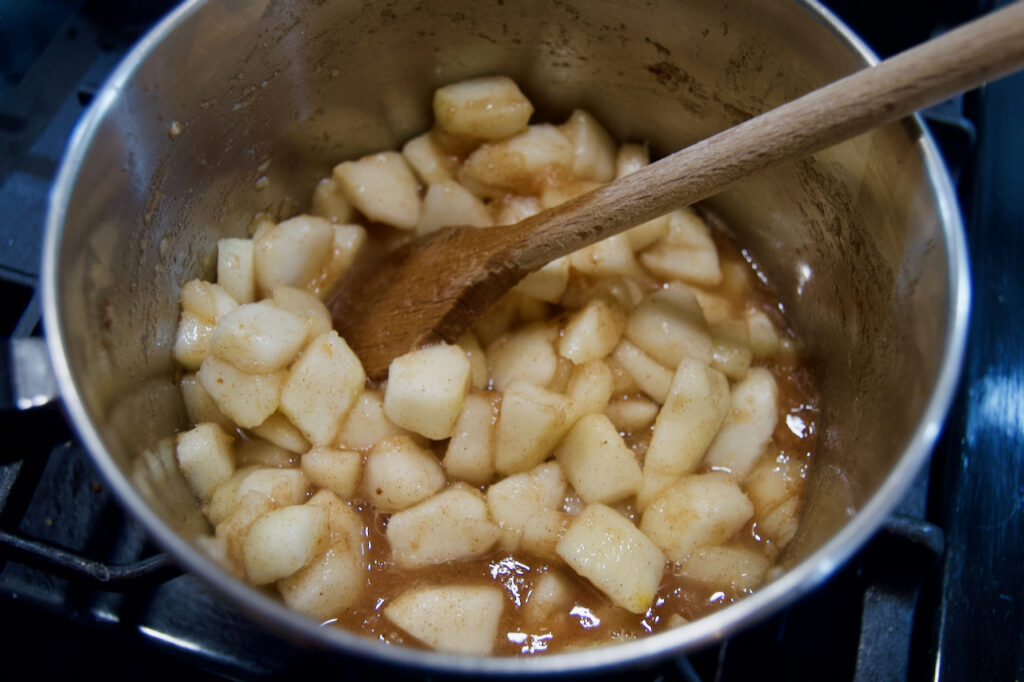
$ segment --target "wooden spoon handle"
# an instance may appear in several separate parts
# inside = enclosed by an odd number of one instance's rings
[[[918,109],[996,77],[1008,74],[1024,60],[1024,0],[867,69],[859,72],[716,135],[573,200],[511,226],[492,229],[447,228],[415,241],[377,265],[352,288],[342,285],[332,306],[336,328],[344,335],[371,377],[384,377],[392,358],[426,344],[457,339],[470,323],[526,275],[554,259],[716,193],[735,180],[776,163],[806,155],[912,113]]]
[[[1024,4],[1022,0],[876,65],[853,74],[673,154],[638,171],[507,229],[516,232],[507,265],[514,272],[531,272],[557,256],[571,252],[673,210],[708,197],[735,180],[779,162],[804,156],[908,115],[927,106],[1018,69],[1024,59]]]

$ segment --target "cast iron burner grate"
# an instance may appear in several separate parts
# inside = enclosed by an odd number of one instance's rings
[[[1013,184],[1020,175],[1024,138],[1011,124],[1024,102],[1021,77],[967,100],[968,120],[956,104],[933,112],[930,122],[955,175],[964,170],[961,193],[975,255],[975,314],[965,380],[929,474],[924,471],[901,506],[871,543],[822,587],[781,613],[710,648],[648,668],[618,672],[607,679],[724,682],[768,676],[794,680],[899,680],[1020,679],[1024,674],[1022,585],[1024,470],[1024,385],[1020,337],[1006,332],[1013,319],[1024,311],[1024,278],[1016,268],[1024,253],[1019,227],[1024,220],[1024,199]],[[0,458],[0,595],[5,623],[5,679],[35,679],[88,671],[106,678],[275,679],[327,674],[337,679],[375,679],[386,673],[281,640],[223,603],[194,577],[182,574],[148,542],[139,524],[125,517],[57,409],[0,415],[0,432],[7,436]],[[70,129],[100,84],[128,48],[173,2],[55,0],[27,6],[28,17],[5,16],[0,26],[4,75],[0,88],[0,333],[17,338],[39,333],[39,307],[34,294],[47,193]],[[957,23],[984,9],[970,3],[911,0],[856,2],[836,0],[828,3],[885,56],[925,38],[944,23]],[[977,153],[971,155],[974,133],[970,120],[981,123]]]

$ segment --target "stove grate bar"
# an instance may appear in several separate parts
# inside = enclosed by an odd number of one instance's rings
[[[923,585],[938,564],[945,548],[944,532],[938,527],[924,520],[897,514],[892,516],[862,555],[861,566],[862,577],[865,583],[862,603],[861,626],[854,677],[854,682],[867,682],[875,680],[907,680],[911,659],[918,599]]]
[[[115,592],[127,592],[147,589],[180,575],[181,571],[166,554],[158,554],[129,564],[110,564],[85,558],[72,551],[47,543],[0,530],[0,556],[52,574],[91,588]]]

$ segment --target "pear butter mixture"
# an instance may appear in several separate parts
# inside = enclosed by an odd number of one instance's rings
[[[216,283],[192,280],[183,287],[175,357],[182,367],[181,390],[193,428],[177,436],[176,459],[214,532],[200,542],[230,571],[255,586],[266,586],[297,612],[389,642],[475,656],[537,654],[631,639],[686,623],[758,589],[796,528],[805,474],[814,445],[815,397],[793,340],[752,264],[696,211],[682,209],[560,259],[524,280],[454,345],[426,347],[394,360],[385,383],[372,386],[321,301],[369,243],[397,243],[451,224],[499,229],[649,163],[645,145],[616,145],[592,115],[578,109],[563,125],[528,124],[534,108],[511,80],[499,76],[443,86],[434,96],[435,128],[401,148],[341,163],[313,191],[310,213],[275,223],[257,219],[251,239],[220,240]]]

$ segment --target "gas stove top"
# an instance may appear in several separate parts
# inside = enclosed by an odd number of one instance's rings
[[[1021,353],[1024,337],[1012,322],[1024,312],[1024,201],[1019,178],[1024,176],[1024,128],[1016,124],[1024,107],[1024,76],[1016,76],[929,112],[928,121],[958,182],[970,242],[974,292],[970,341],[961,389],[932,462],[875,540],[819,589],[790,608],[716,646],[645,669],[620,672],[609,679],[730,681],[766,676],[790,679],[879,680],[1021,679],[1024,674],[1024,376]],[[181,574],[122,512],[56,408],[26,413],[0,413],[6,444],[0,455],[0,602],[5,621],[4,678],[27,679],[87,672],[109,679],[137,678],[245,679],[324,674],[343,680],[376,677],[382,674],[281,639],[225,605],[193,577]],[[174,2],[53,0],[39,3],[0,2],[0,57],[4,71],[0,91],[0,333],[15,338],[41,333],[35,292],[46,198],[68,134],[101,82],[135,40]],[[827,3],[883,56],[925,39],[944,25],[961,22],[991,7],[971,2],[908,0],[837,0]]]

